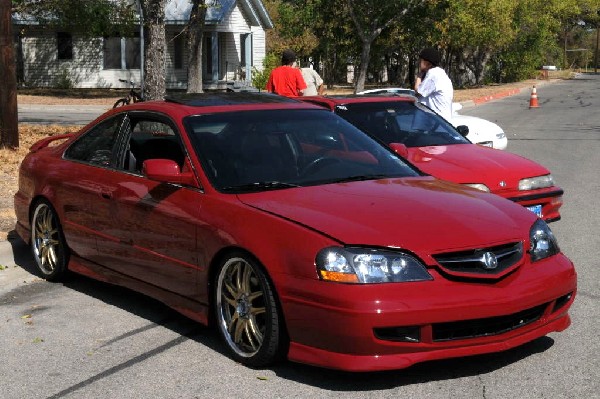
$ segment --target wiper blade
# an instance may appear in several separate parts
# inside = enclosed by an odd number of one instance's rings
[[[291,183],[276,181],[265,181],[263,182],[255,182],[241,185],[231,186],[227,186],[222,188],[223,191],[238,191],[242,192],[251,191],[261,190],[280,189],[288,188],[301,187],[300,185]]]
[[[331,183],[339,183],[357,181],[375,180],[387,178],[393,177],[387,174],[372,174],[368,175],[355,175],[337,179],[331,181]]]

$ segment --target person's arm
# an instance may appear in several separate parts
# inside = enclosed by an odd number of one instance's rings
[[[275,89],[273,83],[273,72],[271,72],[268,80],[265,87],[265,90],[270,93],[274,93],[275,91]]]

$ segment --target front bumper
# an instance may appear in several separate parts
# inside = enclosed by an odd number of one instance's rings
[[[477,282],[450,281],[431,269],[434,280],[429,282],[362,285],[348,285],[311,280],[288,278],[281,295],[286,323],[291,341],[288,356],[290,360],[325,367],[350,371],[372,371],[404,368],[416,363],[430,360],[473,355],[501,351],[518,346],[554,331],[562,331],[571,324],[567,312],[574,299],[576,290],[576,275],[573,264],[562,254],[532,264],[527,262],[510,275],[493,284]],[[462,321],[461,326],[476,325],[483,320],[505,319],[511,315],[519,316],[531,308],[540,309],[538,317],[521,324],[517,323],[510,329],[468,338],[436,339],[435,330]],[[378,337],[376,331],[398,328],[410,327],[419,331],[419,342],[404,342]]]
[[[546,189],[535,190],[524,192],[509,192],[497,193],[500,195],[525,207],[529,207],[537,205],[542,205],[541,218],[547,222],[559,221],[561,217],[559,210],[563,203],[562,195],[564,194],[562,189],[555,187],[551,187]]]

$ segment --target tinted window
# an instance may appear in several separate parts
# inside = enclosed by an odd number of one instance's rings
[[[131,131],[129,137],[129,141],[126,143],[122,161],[118,167],[137,174],[141,173],[143,162],[149,159],[169,159],[174,161],[182,168],[185,166],[185,153],[182,146],[180,138],[170,124],[161,120],[149,117],[142,117],[135,115],[131,115],[129,127]]]
[[[342,181],[374,179],[388,177],[416,176],[417,172],[408,166],[390,151],[333,113],[323,110],[271,110],[224,113],[189,117],[185,122],[194,147],[208,176],[216,187],[224,191],[234,192],[281,188],[296,185],[300,186],[332,183]]]
[[[115,117],[101,123],[90,130],[83,135],[74,143],[69,147],[65,153],[66,158],[79,161],[101,166],[110,167],[117,143],[117,137],[120,125],[123,117]]]
[[[388,144],[393,143],[401,143],[409,147],[415,147],[471,143],[460,135],[455,128],[439,116],[428,109],[412,102],[402,101],[389,102],[357,103],[337,106],[335,112],[357,127]]]

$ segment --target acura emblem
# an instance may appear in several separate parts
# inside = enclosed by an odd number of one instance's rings
[[[506,186],[506,182],[504,181],[500,181],[499,184],[500,187],[504,187]]]
[[[497,258],[495,254],[491,252],[487,252],[483,254],[482,258],[483,268],[488,270],[492,270],[497,268],[498,264]]]

